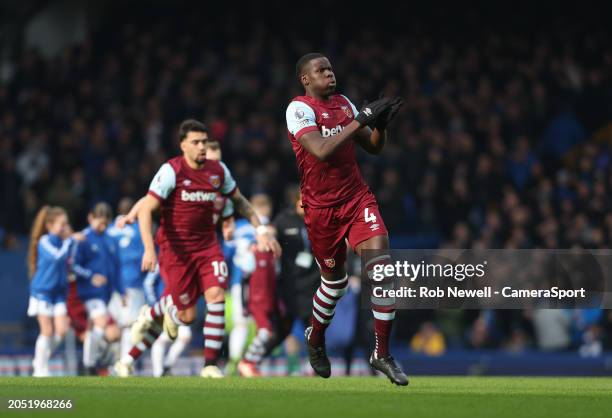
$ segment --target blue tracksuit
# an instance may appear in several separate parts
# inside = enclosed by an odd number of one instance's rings
[[[85,236],[85,240],[77,243],[73,265],[73,270],[77,277],[77,290],[80,297],[83,301],[94,299],[101,299],[107,303],[109,300],[114,290],[124,295],[124,288],[121,282],[120,276],[119,247],[116,241],[106,232],[99,234],[88,228],[83,231]],[[96,287],[90,282],[94,274],[101,274],[107,278],[107,283],[100,287]]]
[[[74,240],[70,239],[62,240],[59,236],[51,234],[46,234],[41,237],[38,243],[37,250],[37,260],[36,271],[30,284],[30,295],[38,299],[46,301],[53,304],[66,301],[67,287],[67,260]]]
[[[119,228],[113,225],[108,230],[108,234],[115,239],[119,247],[120,276],[122,284],[124,288],[131,288],[142,289],[145,274],[141,271],[141,261],[144,251],[144,247],[140,235],[138,224],[137,222],[123,228]]]

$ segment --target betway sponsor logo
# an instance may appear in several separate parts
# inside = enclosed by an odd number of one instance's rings
[[[335,126],[337,127],[331,128],[331,129],[324,126],[321,127],[321,134],[323,138],[335,135],[339,133],[343,130],[343,127],[339,125]]]
[[[182,190],[181,195],[181,200],[189,202],[200,202],[213,201],[216,199],[217,193],[211,192],[207,192],[199,191],[189,192],[185,190]]]

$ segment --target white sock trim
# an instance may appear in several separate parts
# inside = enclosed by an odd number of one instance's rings
[[[317,288],[316,296],[322,301],[326,303],[331,305],[335,305],[336,303],[336,301],[327,297],[327,296],[323,294],[320,288],[318,290]]]
[[[209,312],[223,312],[225,308],[225,304],[223,303],[212,303],[206,305],[208,313]]]
[[[333,315],[335,311],[335,309],[334,308],[328,309],[330,308],[325,308],[318,304],[316,300],[313,300],[313,305],[316,310],[323,314],[328,315]]]
[[[205,323],[206,322],[213,324],[223,324],[225,323],[225,319],[224,316],[220,315],[206,315],[205,319]]]
[[[336,297],[338,298],[342,296],[346,293],[348,286],[348,285],[342,288],[336,289],[338,288],[331,288],[327,287],[323,282],[320,286],[320,288],[331,296]]]
[[[320,323],[324,324],[328,324],[331,320],[324,319],[314,310],[313,309],[312,313],[316,320],[317,319]]]
[[[215,349],[220,349],[222,346],[222,341],[214,340],[210,339],[206,339],[203,347]]]
[[[331,281],[326,279],[322,276],[321,275],[321,280],[322,282],[327,284],[334,285],[340,284],[343,282],[347,282],[348,280],[348,275],[345,275],[343,278],[336,281]]]
[[[223,336],[225,332],[224,329],[220,328],[206,327],[203,328],[203,333],[204,335],[219,336]]]
[[[389,313],[381,312],[380,312],[373,310],[373,315],[375,319],[382,320],[393,320],[395,317],[395,311]]]

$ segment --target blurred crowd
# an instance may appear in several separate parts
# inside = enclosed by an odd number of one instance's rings
[[[225,160],[245,195],[264,192],[271,196],[277,209],[285,204],[285,189],[298,181],[295,160],[286,133],[284,112],[290,99],[301,93],[293,69],[298,56],[315,49],[329,55],[341,90],[359,107],[363,100],[376,98],[379,92],[403,97],[406,104],[390,129],[388,142],[382,156],[359,155],[363,175],[376,195],[392,237],[431,235],[442,247],[527,248],[608,248],[612,242],[612,214],[608,213],[612,188],[611,129],[605,125],[612,121],[612,55],[607,28],[562,20],[524,31],[496,30],[494,24],[462,29],[446,34],[427,22],[349,31],[331,24],[313,25],[310,32],[267,21],[262,11],[261,19],[221,15],[203,20],[187,16],[173,23],[161,18],[127,24],[107,22],[91,32],[83,43],[70,47],[48,61],[38,51],[24,49],[15,60],[14,76],[0,87],[0,223],[5,248],[14,245],[13,236],[26,232],[37,209],[45,203],[67,207],[72,219],[82,220],[93,203],[104,200],[115,207],[122,196],[140,197],[155,171],[166,159],[177,154],[176,124],[189,116],[204,120],[222,145]],[[447,313],[403,313],[417,348],[431,337],[441,347],[440,329],[452,345],[451,334],[468,347],[538,347],[540,313],[518,312],[460,312],[448,322]],[[597,339],[609,334],[609,313],[568,312],[564,317],[546,319],[564,323],[569,337],[553,350],[581,345],[587,333]],[[577,338],[573,332],[587,322]]]

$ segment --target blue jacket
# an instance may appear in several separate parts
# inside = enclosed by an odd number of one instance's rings
[[[138,222],[118,229],[114,224],[108,229],[108,233],[117,243],[119,248],[120,276],[122,284],[124,288],[133,288],[142,289],[145,274],[141,270],[141,261],[144,251],[144,247],[140,235]]]
[[[73,263],[73,270],[77,278],[77,288],[80,298],[84,300],[97,299],[101,299],[108,302],[114,290],[124,295],[125,289],[121,282],[120,275],[119,248],[117,242],[106,232],[99,234],[88,228],[83,231],[86,239],[77,243]],[[107,279],[107,283],[99,288],[92,285],[91,280],[94,274],[99,274],[104,275]]]
[[[46,234],[41,237],[37,246],[37,261],[35,273],[30,284],[30,289],[31,295],[38,298],[47,300],[52,295],[63,295],[64,299],[67,289],[67,274],[68,270],[67,261],[73,241],[72,239],[62,240],[59,236],[51,234]]]
[[[241,284],[243,276],[251,275],[255,268],[255,258],[250,249],[251,244],[256,243],[255,229],[248,220],[241,218],[236,221],[236,227],[233,240],[225,244],[224,254],[230,265],[230,285]]]

